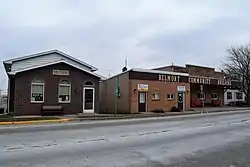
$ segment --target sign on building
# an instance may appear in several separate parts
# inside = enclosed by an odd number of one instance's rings
[[[170,75],[159,74],[158,76],[158,80],[160,81],[169,82],[180,82],[180,76]]]
[[[211,79],[209,78],[195,77],[189,77],[189,82],[192,83],[207,84],[211,84]]]
[[[137,87],[138,91],[148,91],[148,85],[146,84],[138,84],[138,89]]]
[[[69,70],[53,70],[53,75],[67,76],[69,75]]]
[[[180,92],[185,92],[185,86],[177,86],[177,91]]]
[[[200,90],[203,94],[203,85],[200,85]]]

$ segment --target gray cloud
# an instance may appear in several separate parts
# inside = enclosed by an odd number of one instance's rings
[[[157,62],[162,65],[166,64],[170,64],[173,62],[180,64],[191,63],[205,65],[215,67],[220,67],[220,60],[223,60],[226,54],[226,49],[233,45],[239,45],[248,42],[250,37],[250,33],[249,29],[250,25],[250,21],[248,21],[242,18],[221,18],[211,22],[207,24],[201,28],[189,31],[179,32],[170,34],[165,32],[158,33],[148,38],[143,39],[138,45],[147,47],[155,51],[153,55],[149,57],[148,61],[153,61]]]
[[[127,54],[129,61],[129,67],[138,67],[149,68],[174,63],[182,65],[186,63],[191,63],[217,67],[220,65],[220,60],[225,56],[227,47],[231,45],[249,42],[250,34],[250,30],[249,13],[247,8],[250,4],[247,0],[238,1],[230,0],[210,1],[186,0],[158,0],[154,1],[146,0],[131,0],[125,1],[109,0],[105,1],[97,0],[93,1],[81,0],[70,1],[64,0],[41,0],[33,1],[29,0],[19,1],[8,0],[0,5],[0,53],[2,60],[12,57],[16,57],[56,48],[80,59],[96,66],[100,69],[99,73],[107,76],[110,70],[112,74],[118,73],[121,69],[124,63],[124,59]],[[0,78],[7,78],[1,65],[0,72]],[[0,87],[7,87],[3,83]]]

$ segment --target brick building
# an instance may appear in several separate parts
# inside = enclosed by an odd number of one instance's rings
[[[226,89],[230,88],[231,89],[239,89],[241,84],[239,81],[234,81],[225,79],[223,72],[219,72],[217,71],[213,68],[201,66],[186,64],[186,66],[177,66],[173,65],[156,68],[154,70],[168,71],[175,72],[181,72],[189,74],[190,91],[191,93],[190,97],[190,101],[191,107],[201,107],[204,101],[204,106],[220,106],[224,105],[224,94],[226,90]]]
[[[50,110],[47,112],[52,112],[57,111],[65,114],[82,113],[89,113],[98,112],[99,90],[99,82],[102,77],[94,72],[99,69],[57,50],[54,50],[45,52],[17,58],[4,61],[4,66],[9,79],[8,84],[8,100],[8,110],[15,113],[15,115],[34,115],[41,114],[46,110]]]
[[[112,77],[104,81],[100,85],[100,91],[101,109],[100,107],[102,113],[132,113],[145,112],[157,110],[170,111],[173,106],[179,107],[182,110],[188,110],[190,107],[190,89],[188,81],[189,77],[188,73],[173,72],[167,71],[152,70],[140,69],[131,69],[120,74]],[[119,85],[120,93],[117,99],[115,92],[117,84]]]

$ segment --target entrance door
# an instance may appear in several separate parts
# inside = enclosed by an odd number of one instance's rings
[[[184,105],[185,107],[184,100],[184,93],[182,92],[178,92],[178,107],[182,112],[184,109]]]
[[[138,95],[138,112],[146,112],[146,107],[147,103],[146,92],[139,92]]]
[[[95,93],[95,89],[94,88],[84,87],[83,94],[83,112],[86,113],[94,113],[94,105],[95,103],[94,104],[95,95],[94,97]]]

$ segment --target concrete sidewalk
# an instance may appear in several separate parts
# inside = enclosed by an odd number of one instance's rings
[[[45,118],[44,116],[45,120],[23,121],[18,121],[0,122],[0,125],[22,125],[37,124],[54,123],[73,122],[84,121],[105,120],[110,120],[125,119],[129,119],[157,117],[166,117],[173,116],[190,115],[199,114],[203,113],[201,108],[196,108],[191,110],[194,110],[192,111],[176,112],[156,113],[148,112],[144,113],[130,114],[115,114],[117,115],[111,114],[83,114],[71,115],[59,116],[55,116],[55,119],[46,120],[46,116]],[[239,111],[248,110],[250,111],[250,107],[213,107],[209,108],[204,108],[203,112],[206,113],[227,112],[235,112]],[[41,116],[19,116],[15,118],[30,118],[43,117]]]
[[[239,111],[229,112],[230,111],[208,113],[200,114],[191,114],[171,116],[161,117],[136,118],[130,119],[124,119],[116,120],[118,119],[108,120],[94,120],[78,121],[66,122],[62,123],[44,124],[36,124],[12,125],[0,126],[0,135],[2,134],[15,133],[24,133],[28,132],[31,133],[35,133],[39,131],[59,131],[59,130],[63,131],[67,130],[88,129],[102,127],[110,127],[128,125],[139,125],[143,124],[146,125],[150,123],[160,123],[178,121],[183,121],[199,119],[201,121],[207,118],[212,117],[226,116],[239,115],[243,114],[244,115],[249,115],[249,110],[237,110]]]
[[[143,118],[156,117],[165,117],[170,116],[187,115],[204,113],[211,113],[227,111],[229,112],[231,111],[235,111],[250,110],[250,107],[212,107],[210,108],[204,108],[202,111],[202,108],[196,108],[190,109],[193,111],[175,112],[156,113],[150,112],[141,113],[131,114],[87,114],[70,115],[64,116],[59,117],[62,118],[66,118],[70,120],[71,121],[76,121],[95,120],[104,120],[123,119]]]

